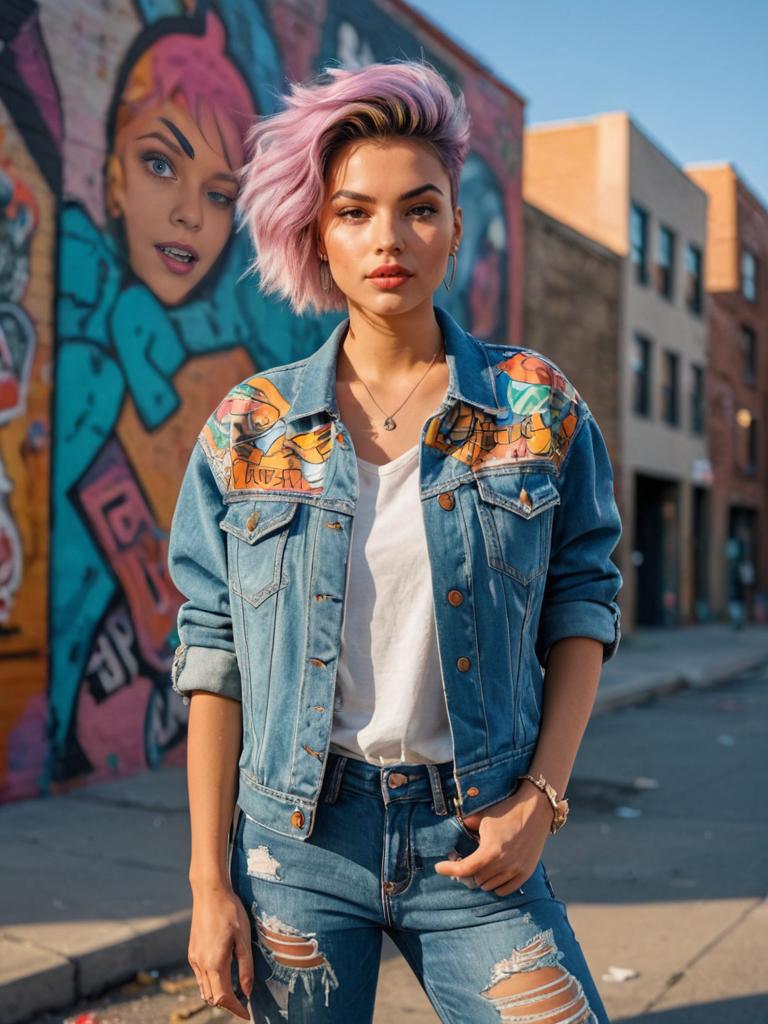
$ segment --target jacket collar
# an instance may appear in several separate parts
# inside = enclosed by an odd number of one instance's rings
[[[455,320],[442,308],[434,306],[434,313],[443,335],[449,372],[447,399],[456,399],[495,415],[506,411],[506,407],[498,401],[492,367],[483,343],[461,328]],[[307,360],[292,404],[284,419],[288,422],[326,410],[333,418],[338,418],[339,412],[336,400],[336,367],[339,350],[350,321],[346,317],[333,331],[327,339]]]

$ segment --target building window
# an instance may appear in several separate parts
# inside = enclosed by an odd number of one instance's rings
[[[631,256],[636,283],[647,284],[648,280],[648,215],[646,211],[634,202],[631,207]]]
[[[748,301],[757,302],[758,281],[757,280],[757,260],[753,252],[747,249],[743,249],[741,260],[741,286],[742,294]]]
[[[691,402],[690,415],[691,429],[692,433],[700,435],[704,433],[704,411],[705,407],[704,398],[704,374],[703,367],[693,364],[691,366]]]
[[[686,304],[689,311],[695,314],[701,314],[703,306],[702,253],[700,248],[691,242],[687,247],[685,268],[686,272]]]
[[[756,384],[757,376],[757,340],[755,331],[747,325],[741,325],[741,338],[743,357],[743,373],[745,383],[752,385]]]
[[[634,355],[632,367],[633,381],[633,409],[636,414],[647,417],[651,417],[651,372],[652,344],[650,340],[637,333],[634,338]]]
[[[675,236],[672,230],[662,225],[659,230],[656,266],[656,283],[659,293],[670,300],[673,298],[674,282]]]
[[[679,359],[678,354],[665,350],[663,364],[662,395],[662,416],[664,421],[670,425],[677,425],[679,421]]]
[[[746,436],[747,446],[745,472],[748,475],[756,475],[758,462],[758,438],[757,421],[752,418],[746,431]]]

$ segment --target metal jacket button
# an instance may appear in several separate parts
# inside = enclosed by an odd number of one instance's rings
[[[474,797],[478,796],[480,791],[477,787],[471,786],[473,787],[468,788],[467,793],[467,797]]]
[[[467,657],[463,656],[458,658],[456,664],[459,671],[464,672],[468,671],[471,666],[471,660]]]
[[[463,596],[460,590],[453,589],[448,592],[447,598],[450,604],[454,606],[458,606],[462,604],[463,600]]]
[[[299,829],[303,827],[305,820],[305,816],[300,810],[296,809],[291,816],[291,823],[294,828]]]
[[[253,531],[255,529],[259,519],[260,514],[259,511],[254,511],[248,518],[246,522],[246,526],[249,531]]]
[[[445,510],[449,510],[453,509],[455,502],[453,496],[450,492],[441,492],[438,497],[438,504]]]

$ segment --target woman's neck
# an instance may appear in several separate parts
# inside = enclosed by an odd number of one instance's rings
[[[442,336],[431,301],[403,314],[386,317],[374,315],[358,307],[349,307],[349,327],[339,353],[337,368],[337,380],[348,382],[363,379],[370,387],[399,390],[404,382],[413,381],[419,368],[425,368],[437,353],[437,362],[442,361]]]

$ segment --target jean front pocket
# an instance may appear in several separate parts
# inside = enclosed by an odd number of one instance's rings
[[[554,509],[560,502],[560,496],[549,471],[542,469],[529,469],[525,471],[501,472],[477,476],[477,510],[488,563],[493,568],[526,585],[546,571],[548,565]]]
[[[229,547],[229,580],[232,591],[255,608],[269,597],[289,584],[289,577],[284,564],[284,553],[291,526],[300,504],[294,501],[253,500],[241,499],[230,504],[219,526],[232,537]]]
[[[479,834],[467,828],[462,819],[455,815],[449,819],[451,823],[464,838],[473,844],[475,849],[479,844]]]

